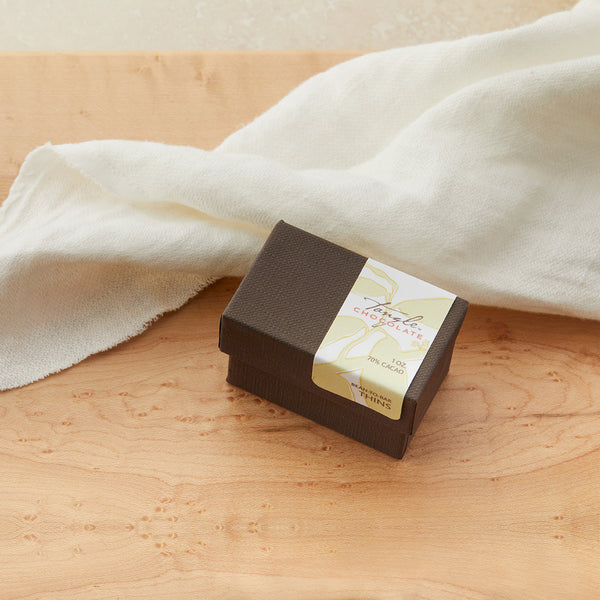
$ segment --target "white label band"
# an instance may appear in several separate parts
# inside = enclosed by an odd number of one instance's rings
[[[314,357],[312,375],[313,382],[320,387],[368,407],[395,420],[400,418],[404,396],[456,297],[451,293],[374,260],[368,259],[330,327]]]

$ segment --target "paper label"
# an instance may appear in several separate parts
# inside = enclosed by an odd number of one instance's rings
[[[368,259],[317,351],[313,360],[312,380],[319,387],[366,406],[392,419],[400,419],[404,396],[456,297],[451,293],[374,260]]]

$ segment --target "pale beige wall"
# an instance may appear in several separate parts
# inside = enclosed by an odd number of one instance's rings
[[[0,0],[0,50],[117,50],[280,49],[315,48],[344,49],[381,49],[421,42],[455,38],[525,24],[545,14],[570,8],[576,0]]]

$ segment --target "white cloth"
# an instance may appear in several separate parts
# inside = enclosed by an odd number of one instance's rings
[[[459,294],[472,302],[599,319],[600,311],[600,1],[585,0],[570,11],[553,15],[521,28],[463,39],[368,54],[311,78],[251,124],[231,136],[215,151],[131,141],[100,141],[38,148],[28,156],[0,212],[0,389],[23,385],[62,369],[141,332],[157,315],[175,309],[214,279],[244,274],[274,223],[282,219]]]

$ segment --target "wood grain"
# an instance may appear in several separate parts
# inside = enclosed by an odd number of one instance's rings
[[[261,52],[61,53],[0,53],[0,202],[4,199],[26,155],[36,147],[49,141],[56,144],[84,141],[92,139],[139,139],[211,149],[236,130],[266,110],[292,89],[309,77],[338,63],[358,55],[357,51],[265,51]]]
[[[139,337],[42,382],[1,394],[0,462],[4,484],[0,493],[0,598],[11,598],[248,598],[592,598],[600,583],[600,492],[598,408],[594,402],[600,392],[599,323],[479,307],[471,308],[459,338],[450,374],[426,416],[403,461],[396,461],[225,383],[226,357],[217,351],[218,317],[239,282],[225,279],[202,293],[178,312],[166,316]]]
[[[251,599],[420,600],[594,599],[600,588],[600,372],[600,323],[472,306],[459,338],[450,374],[419,429],[403,461],[394,460],[225,383],[226,357],[217,351],[218,319],[239,281],[220,280],[177,312],[165,316],[139,337],[35,384],[0,394],[0,600],[149,599]],[[242,123],[251,119],[308,76],[354,54],[353,53],[229,53],[106,55],[0,55],[0,194],[4,197],[22,159],[37,144],[101,137],[129,137],[212,147]]]

